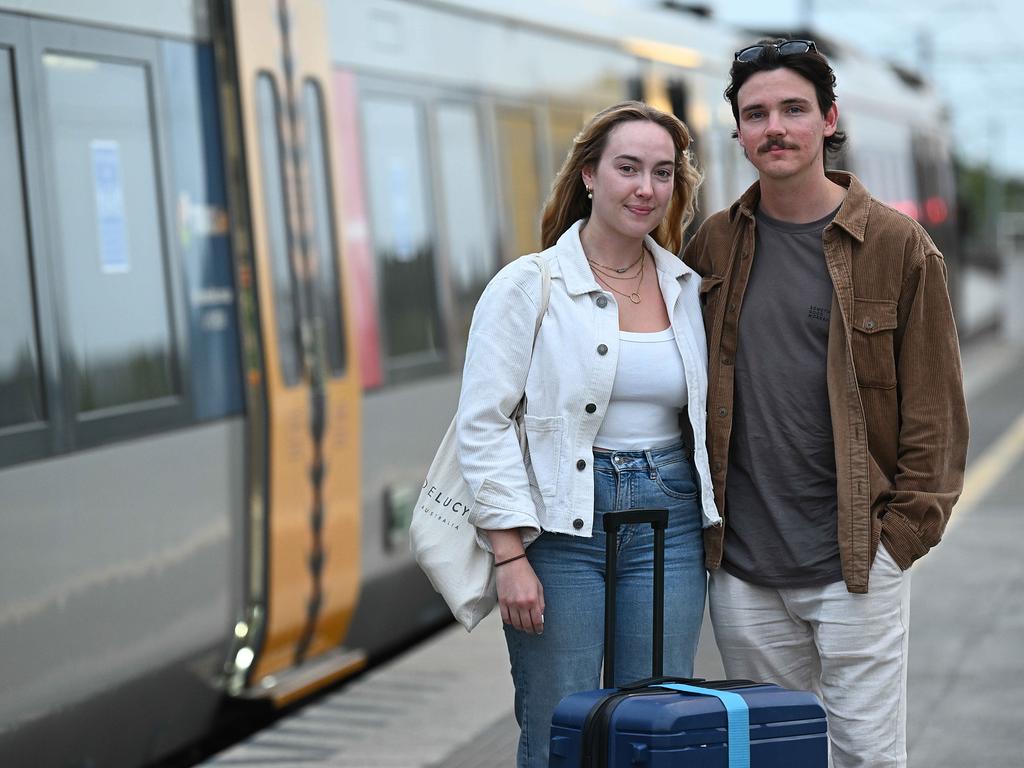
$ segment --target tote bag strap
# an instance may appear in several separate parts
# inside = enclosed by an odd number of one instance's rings
[[[550,269],[546,260],[540,254],[534,254],[533,258],[537,264],[541,274],[541,295],[535,325],[533,342],[534,346],[545,314],[549,305],[550,293]],[[514,421],[521,422],[526,410],[526,397],[525,392],[511,415]],[[526,430],[520,430],[520,445],[525,449],[524,438]]]
[[[550,270],[546,259],[538,254],[533,256],[540,270],[541,276],[541,300],[539,305],[539,309],[535,324],[534,335],[534,344],[542,323],[543,318],[547,310],[550,297]]]

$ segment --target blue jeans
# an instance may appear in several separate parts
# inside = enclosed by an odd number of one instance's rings
[[[604,511],[649,507],[669,509],[665,562],[665,675],[691,677],[704,609],[706,577],[703,561],[702,518],[693,462],[681,445],[643,451],[594,451],[595,515],[592,538],[544,532],[528,549],[528,558],[543,586],[545,603],[544,633],[536,636],[505,626],[515,690],[515,714],[521,729],[517,764],[520,768],[547,767],[551,717],[558,702],[569,693],[599,688],[603,655],[605,564],[605,540],[602,519]],[[647,525],[632,525],[619,528],[615,680],[620,684],[651,676],[653,530]]]

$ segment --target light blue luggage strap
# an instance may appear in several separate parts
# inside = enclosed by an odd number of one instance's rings
[[[718,698],[726,708],[728,729],[728,768],[750,768],[749,720],[749,710],[746,702],[741,695],[734,692],[705,688],[683,684],[665,683],[654,686]]]

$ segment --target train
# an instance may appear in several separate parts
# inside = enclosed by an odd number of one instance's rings
[[[731,134],[734,119],[722,94],[734,51],[771,30],[741,30],[674,3],[561,0],[214,0],[136,3],[119,0],[0,0],[0,213],[4,235],[0,306],[0,766],[148,766],[208,736],[226,702],[259,701],[285,708],[351,676],[451,619],[410,556],[406,531],[422,477],[456,405],[469,321],[483,285],[504,263],[539,248],[538,214],[552,179],[585,119],[610,103],[633,97],[675,113],[689,125],[706,181],[700,189],[698,219],[729,205],[756,177]],[[923,222],[944,252],[956,285],[956,200],[948,113],[933,89],[913,75],[817,35],[837,72],[841,127],[852,137],[834,166],[852,169],[878,197]]]

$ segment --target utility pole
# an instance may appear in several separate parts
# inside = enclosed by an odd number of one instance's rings
[[[929,82],[935,82],[934,59],[934,35],[931,29],[922,26],[917,29],[916,36],[918,67],[919,70]]]
[[[814,0],[800,0],[799,23],[801,28],[808,31],[812,30],[813,26],[814,4]]]
[[[988,123],[988,159],[986,173],[985,202],[986,213],[985,218],[989,235],[989,243],[995,252],[1000,245],[997,239],[997,234],[1004,206],[1002,181],[999,175],[999,163],[1001,159],[1001,148],[1002,128],[997,118],[991,117]]]

